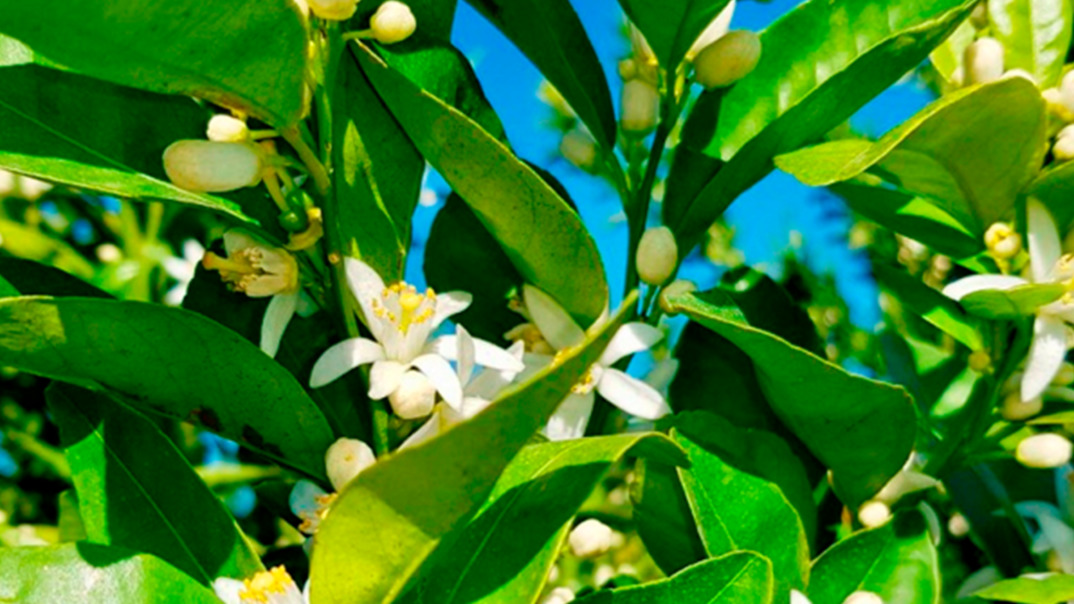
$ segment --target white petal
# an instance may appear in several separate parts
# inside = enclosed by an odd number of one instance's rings
[[[435,330],[444,320],[467,309],[472,304],[472,295],[465,292],[454,291],[436,295],[436,304],[435,313],[431,328]]]
[[[385,287],[385,283],[378,273],[371,267],[358,259],[348,257],[344,261],[349,288],[360,305],[368,327],[378,341],[382,341],[383,323],[374,312],[373,301],[383,294]]]
[[[1033,339],[1026,362],[1025,372],[1021,386],[1021,396],[1023,401],[1029,401],[1041,395],[1058,373],[1061,368],[1067,349],[1067,326],[1061,319],[1041,313],[1035,320]]]
[[[226,252],[229,256],[241,250],[263,245],[249,233],[239,229],[231,229],[224,233],[223,238]]]
[[[264,315],[261,329],[260,348],[271,357],[275,357],[288,324],[294,315],[298,304],[299,292],[287,294],[277,294],[272,297]]]
[[[1027,284],[1026,280],[1019,277],[1004,275],[974,275],[957,280],[947,285],[943,290],[943,294],[957,301],[974,292],[986,290],[1004,290]]]
[[[396,451],[401,451],[416,446],[433,438],[441,432],[441,414],[438,412],[434,412],[427,421],[399,445]]]
[[[790,601],[791,604],[811,604],[810,600],[801,592],[796,590],[791,590]]]
[[[599,363],[607,367],[628,356],[649,349],[663,338],[663,332],[657,328],[641,322],[633,322],[621,326],[615,334],[602,355]]]
[[[408,365],[389,360],[380,360],[373,364],[370,373],[368,397],[373,400],[380,400],[390,395],[399,388],[404,374],[408,370]]]
[[[244,588],[244,583],[240,580],[224,577],[219,577],[213,581],[212,586],[216,596],[225,604],[243,604],[239,594]]]
[[[475,349],[475,340],[462,325],[456,325],[457,363],[457,373],[460,384],[464,385],[468,383],[473,375],[476,354]]]
[[[526,284],[523,289],[523,294],[526,307],[534,323],[544,337],[555,349],[559,350],[580,344],[584,341],[585,335],[583,330],[570,316],[565,309],[546,293],[532,285]]]
[[[668,405],[660,393],[647,384],[616,369],[608,369],[603,372],[597,386],[598,393],[617,407],[630,414],[644,419],[655,420],[669,413]]]
[[[479,374],[464,387],[464,395],[468,401],[471,396],[489,401],[494,400],[513,380],[516,375],[515,372],[498,371],[487,369]]]
[[[499,370],[520,373],[525,367],[522,358],[525,342],[515,342],[507,351],[483,339],[470,337],[467,331],[467,335],[472,343],[474,353],[473,365]],[[425,352],[439,355],[449,360],[461,362],[460,353],[462,344],[457,336],[441,336],[428,344],[425,348]],[[462,380],[464,385],[467,380]]]
[[[1062,254],[1062,250],[1057,226],[1051,214],[1043,204],[1034,198],[1029,198],[1027,205],[1027,237],[1031,268],[1034,282],[1041,283],[1049,281],[1054,267]]]
[[[418,357],[412,361],[412,365],[420,370],[430,381],[448,404],[457,409],[462,405],[462,388],[458,377],[448,361],[443,357],[433,354],[427,354]]]
[[[545,429],[546,436],[553,441],[569,440],[583,437],[595,402],[595,395],[591,392],[586,394],[571,394],[567,396],[550,419]]]
[[[324,490],[312,482],[307,480],[299,480],[292,489],[289,498],[289,506],[294,514],[300,518],[315,517],[321,505],[315,500],[327,494]]]
[[[310,386],[314,388],[323,386],[337,379],[356,367],[383,359],[384,355],[383,348],[375,342],[362,338],[351,338],[332,346],[321,355],[316,362],[311,373]]]

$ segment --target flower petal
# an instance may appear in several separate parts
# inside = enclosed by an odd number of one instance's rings
[[[629,414],[645,419],[654,420],[667,415],[670,411],[666,402],[660,393],[647,384],[616,369],[608,369],[603,372],[597,385],[597,390],[603,397],[616,406]]]
[[[446,319],[467,309],[472,304],[472,295],[469,293],[457,291],[436,294],[436,307],[431,329],[435,330]]]
[[[264,245],[245,230],[237,229],[230,229],[224,233],[223,237],[226,254],[229,256],[241,250]]]
[[[591,392],[586,394],[573,394],[568,395],[553,414],[545,428],[545,434],[551,441],[558,441],[569,440],[583,437],[595,402],[595,395]]]
[[[242,604],[242,600],[238,594],[245,588],[243,581],[226,577],[219,577],[213,581],[212,586],[216,596],[225,604]]]
[[[367,326],[378,341],[383,341],[382,335],[383,331],[382,322],[375,312],[373,302],[385,291],[385,283],[378,273],[371,267],[358,259],[347,257],[345,261],[346,276],[349,288],[361,307]]]
[[[1004,290],[1013,288],[1028,282],[1020,277],[1005,275],[990,275],[974,275],[960,279],[947,285],[943,290],[943,294],[952,299],[958,300],[972,293],[985,290]]]
[[[523,288],[523,295],[527,311],[543,336],[555,349],[559,350],[580,344],[585,340],[585,332],[570,316],[565,309],[546,293],[532,285],[526,284]]]
[[[441,430],[441,413],[437,409],[425,423],[405,439],[396,450],[400,451],[413,447],[430,440],[440,434]]]
[[[263,351],[271,357],[275,357],[288,324],[294,315],[297,308],[300,295],[296,293],[278,294],[272,297],[264,315],[261,329],[260,346]]]
[[[289,498],[289,506],[294,514],[300,518],[315,517],[321,505],[315,500],[327,494],[325,490],[308,480],[299,480],[292,489]]]
[[[1041,395],[1061,369],[1067,350],[1067,328],[1065,322],[1058,318],[1041,313],[1034,322],[1034,335],[1025,366],[1025,373],[1021,385],[1021,396],[1023,401],[1029,401]]]
[[[506,350],[487,341],[470,336],[466,333],[473,345],[473,365],[498,370],[519,373],[525,369],[521,354],[524,350],[524,342],[516,342],[510,349]],[[462,361],[460,353],[463,345],[457,336],[440,336],[425,347],[425,353],[437,354],[449,360],[458,362]],[[462,380],[463,384],[467,384],[467,380]]]
[[[476,354],[475,347],[475,340],[462,325],[456,325],[457,363],[457,371],[459,382],[464,386],[469,382],[473,375]]]
[[[444,357],[434,354],[427,354],[418,357],[412,361],[412,365],[420,370],[429,380],[447,403],[456,409],[460,408],[463,399],[462,388],[458,377],[448,361]]]
[[[608,345],[601,357],[599,363],[603,366],[607,367],[628,356],[649,349],[663,338],[664,334],[660,329],[641,322],[634,322],[623,325],[619,328]]]
[[[380,360],[373,364],[370,373],[368,397],[373,400],[379,400],[389,396],[399,388],[404,374],[408,369],[407,365],[392,360]]]
[[[318,358],[311,373],[310,386],[314,388],[323,386],[337,379],[358,366],[378,361],[384,358],[383,348],[375,342],[362,338],[352,338],[336,344],[328,349]]]
[[[1038,200],[1030,197],[1027,203],[1027,236],[1028,248],[1033,279],[1034,283],[1041,283],[1049,281],[1053,270],[1062,253],[1062,249],[1057,226],[1054,219],[1048,209]]]

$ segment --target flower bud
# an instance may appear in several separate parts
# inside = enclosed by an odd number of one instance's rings
[[[551,591],[547,598],[542,601],[542,604],[566,604],[576,599],[573,591],[566,587],[557,587]]]
[[[672,276],[678,263],[678,252],[676,240],[671,230],[665,226],[651,228],[644,232],[637,249],[636,258],[637,272],[642,281],[650,285],[661,285]]]
[[[163,159],[165,171],[172,182],[179,187],[196,192],[225,192],[256,185],[260,181],[262,172],[262,155],[256,146],[244,143],[232,143],[195,140],[179,140],[164,150]]]
[[[843,604],[884,604],[883,600],[876,594],[868,591],[856,591],[848,596],[844,601]]]
[[[428,416],[433,411],[436,395],[435,388],[425,375],[415,370],[409,370],[403,374],[399,387],[388,397],[394,413],[402,419],[416,419]]]
[[[333,487],[337,492],[341,490],[360,473],[375,463],[376,459],[373,451],[367,444],[360,440],[347,438],[340,438],[326,451],[326,466],[328,477]]]
[[[355,14],[359,0],[305,0],[310,10],[315,16],[325,20],[338,21],[348,20]]]
[[[991,367],[992,361],[988,351],[982,349],[972,352],[968,359],[968,366],[974,372],[982,374],[988,372]]]
[[[209,141],[239,143],[248,141],[250,137],[249,130],[244,121],[229,115],[223,114],[219,114],[213,116],[209,121],[206,134]]]
[[[612,547],[613,539],[613,532],[611,528],[596,519],[587,519],[576,526],[571,532],[568,539],[572,553],[577,557],[585,559],[595,558],[605,553]]]
[[[954,538],[962,538],[969,534],[970,530],[970,526],[968,521],[963,514],[955,512],[950,518],[947,525],[948,531]]]
[[[1028,401],[1022,401],[1021,396],[1019,392],[1013,392],[1005,396],[1002,406],[1001,414],[1003,418],[1009,421],[1023,421],[1040,413],[1043,407],[1042,399],[1039,396]]]
[[[985,29],[989,24],[987,2],[979,2],[972,11],[969,19],[972,25],[978,30]]]
[[[1052,148],[1052,153],[1056,161],[1061,162],[1065,162],[1074,159],[1074,136],[1067,126],[1059,133]]]
[[[991,225],[985,233],[984,240],[990,254],[997,259],[1008,260],[1018,255],[1022,249],[1022,236],[1007,223],[998,222]]]
[[[637,64],[634,59],[630,58],[621,60],[618,64],[618,72],[621,79],[625,82],[634,79],[638,76],[638,69]]]
[[[790,604],[811,604],[811,602],[806,595],[799,591],[794,589],[792,589],[790,593]]]
[[[881,526],[890,520],[891,514],[889,506],[882,501],[874,500],[870,500],[860,507],[858,513],[858,518],[862,525],[867,528],[875,528]]]
[[[1070,441],[1060,435],[1051,433],[1044,433],[1028,437],[1019,442],[1016,449],[1016,459],[1023,465],[1030,468],[1046,469],[1059,467],[1070,461],[1072,454],[1072,445]]]
[[[370,22],[370,26],[377,41],[383,44],[395,44],[408,38],[416,31],[417,22],[409,6],[395,0],[388,0],[377,9]]]
[[[698,289],[696,284],[691,281],[683,279],[679,279],[674,281],[663,289],[659,297],[659,303],[662,310],[669,315],[675,314],[678,312],[672,305],[672,298],[696,291]]]
[[[741,30],[729,33],[702,50],[695,59],[695,77],[698,83],[707,89],[726,87],[742,79],[755,69],[759,61],[761,53],[761,43],[757,34],[751,31]]]
[[[967,47],[964,57],[964,62],[966,69],[966,84],[981,84],[995,81],[1001,78],[1004,72],[1004,49],[1001,43],[993,38],[984,37],[977,40]]]
[[[691,61],[705,48],[724,36],[728,33],[730,25],[736,5],[735,0],[731,0],[726,6],[713,20],[699,36],[686,54],[686,60]]]
[[[1065,74],[1057,90],[1057,94],[1054,100],[1060,105],[1061,110],[1057,111],[1058,116],[1067,122],[1074,121],[1074,71]],[[1046,96],[1045,99],[1050,105],[1053,99]]]
[[[654,129],[657,123],[660,103],[660,94],[654,86],[640,78],[624,83],[621,101],[621,125],[624,132],[637,135],[646,135]]]
[[[591,135],[580,128],[575,128],[565,134],[560,145],[560,151],[563,156],[574,165],[583,170],[589,171],[595,166],[597,155],[596,145]]]

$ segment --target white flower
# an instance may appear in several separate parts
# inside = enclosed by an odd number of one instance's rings
[[[848,596],[844,601],[843,604],[884,604],[883,600],[876,594],[868,591],[856,591]]]
[[[301,592],[283,566],[277,566],[268,571],[260,571],[251,578],[241,581],[225,577],[217,578],[213,583],[213,588],[217,597],[225,604],[309,604],[308,583],[306,590]]]
[[[1061,255],[1061,242],[1056,224],[1050,213],[1038,200],[1030,198],[1027,204],[1027,235],[1030,260],[1030,281],[1013,275],[974,275],[955,281],[943,289],[944,294],[956,300],[978,291],[989,290],[1005,290],[1029,283],[1063,283],[1074,277],[1074,257]],[[1067,348],[1067,323],[1074,320],[1074,305],[1064,298],[1041,307],[1037,310],[1033,337],[1021,386],[1022,401],[1030,401],[1044,392],[1062,367]]]
[[[660,330],[644,323],[637,322],[623,325],[616,333],[600,358],[561,404],[547,425],[545,433],[552,440],[566,440],[583,436],[595,401],[594,389],[611,403],[629,414],[649,420],[655,420],[667,414],[669,409],[663,396],[651,386],[611,366],[627,356],[649,349],[664,336]],[[539,289],[527,284],[522,288],[526,312],[546,344],[557,352],[582,344],[586,333],[555,300]],[[532,369],[538,369],[551,363],[553,357],[540,354],[528,354],[526,363]]]
[[[411,36],[416,29],[417,23],[412,11],[406,4],[393,0],[389,0],[381,5],[371,19],[370,24],[373,34],[377,41],[383,44],[392,44],[400,42]]]
[[[195,275],[197,266],[205,255],[205,248],[196,239],[189,239],[184,241],[182,249],[183,253],[182,257],[174,257],[170,256],[163,259],[162,266],[165,272],[177,282],[164,296],[164,302],[169,305],[180,306]]]
[[[206,269],[219,271],[221,277],[231,289],[255,298],[272,296],[262,322],[260,348],[270,356],[275,357],[287,326],[297,310],[300,298],[299,273],[297,263],[292,255],[285,250],[267,245],[244,231],[233,229],[223,235],[227,257],[223,258],[211,252],[204,256],[202,263]]]
[[[981,37],[967,47],[964,56],[964,64],[966,68],[966,79],[968,84],[982,84],[995,81],[1001,78],[1004,72],[1004,46],[994,38]]]
[[[577,558],[590,559],[598,557],[611,549],[614,539],[614,534],[612,529],[597,519],[587,519],[573,528],[569,535],[568,540],[572,552]]]
[[[1053,551],[1061,569],[1065,574],[1074,574],[1074,530],[1064,520],[1060,512],[1056,507],[1049,503],[1038,501],[1026,501],[1015,504],[1016,510],[1023,516],[1034,519],[1038,528],[1033,537],[1032,551],[1037,554],[1044,554]]]
[[[375,454],[369,446],[361,440],[348,438],[340,438],[330,446],[326,453],[326,468],[329,479],[334,489],[339,492],[352,480],[362,472],[376,462]]]

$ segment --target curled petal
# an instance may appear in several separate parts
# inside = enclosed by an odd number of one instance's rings
[[[352,338],[332,346],[321,355],[316,362],[311,373],[310,386],[314,388],[323,386],[337,379],[351,370],[359,366],[378,361],[384,358],[384,350],[378,343],[362,338]]]
[[[409,366],[394,361],[386,360],[379,360],[373,364],[370,374],[368,396],[373,400],[379,400],[387,397],[397,390],[402,382],[403,376]]]
[[[438,355],[432,354],[427,354],[418,357],[412,361],[412,365],[421,371],[429,380],[447,403],[457,410],[461,407],[463,397],[461,384],[458,376],[446,359]]]
[[[647,384],[616,369],[607,369],[602,374],[597,386],[598,393],[617,407],[630,414],[644,419],[655,420],[669,413],[668,405],[660,393]]]
[[[943,290],[944,295],[955,300],[959,300],[972,293],[987,290],[1004,290],[1013,288],[1027,283],[1027,281],[1019,277],[1004,275],[974,275],[957,280],[947,285]]]
[[[457,369],[458,378],[460,383],[464,385],[468,383],[473,375],[476,354],[475,347],[475,340],[462,325],[457,325],[456,328]]]
[[[1023,401],[1029,401],[1041,395],[1049,386],[1061,368],[1067,351],[1067,330],[1065,322],[1056,317],[1040,314],[1034,322],[1034,335],[1026,363],[1025,372],[1021,385],[1021,396]]]
[[[541,290],[527,283],[523,289],[523,295],[527,311],[543,336],[555,349],[559,350],[580,344],[585,340],[585,332],[553,298]]]
[[[603,366],[610,366],[625,357],[649,349],[663,338],[663,332],[657,328],[641,322],[635,322],[626,324],[619,328],[605,350],[599,362]]]
[[[300,295],[296,293],[280,294],[273,296],[265,312],[261,329],[260,346],[263,351],[271,357],[275,357],[288,324],[296,312]]]

